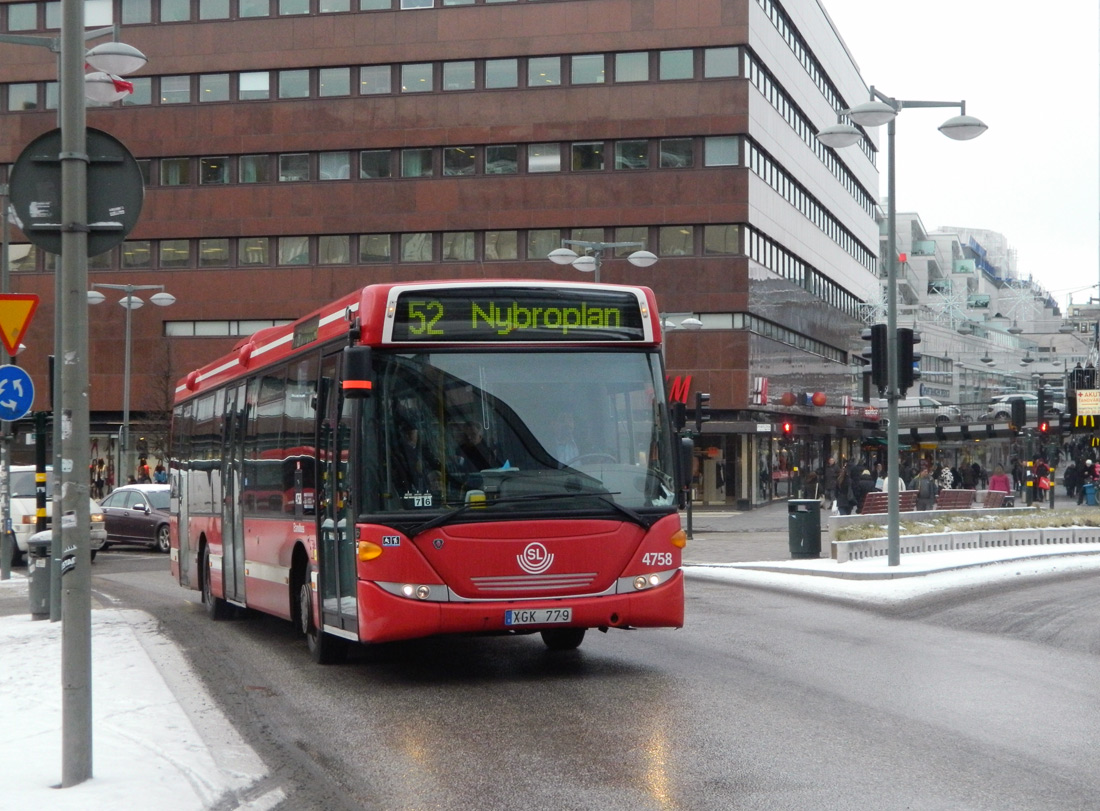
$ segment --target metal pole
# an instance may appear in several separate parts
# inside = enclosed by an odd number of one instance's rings
[[[123,419],[120,434],[120,465],[124,466],[128,474],[133,469],[128,456],[129,442],[130,406],[130,388],[132,337],[132,323],[133,285],[128,285],[126,290],[125,307],[126,311],[125,322],[124,360],[123,401]],[[116,476],[120,484],[125,483],[121,478],[123,471],[119,470]]]
[[[60,420],[66,425],[62,432],[61,469],[53,471],[60,480],[63,512],[73,516],[72,523],[52,526],[55,546],[59,539],[65,556],[62,566],[62,788],[78,785],[91,777],[93,757],[91,667],[91,616],[88,459],[89,455],[87,253],[88,249],[86,115],[84,89],[85,17],[83,0],[61,0],[62,15],[60,88],[62,197],[61,207],[62,221],[60,272],[63,287],[64,339],[56,353],[62,379]]]
[[[896,200],[895,117],[888,122],[888,174],[887,285],[887,383],[888,418],[887,435],[888,550],[888,566],[900,565],[900,528],[898,478],[899,460],[898,409],[899,380],[897,327],[896,240]]]
[[[14,424],[4,421],[0,426],[0,580],[9,580],[11,575],[11,564],[13,553],[13,542],[10,511],[10,472],[12,429]],[[10,293],[9,235],[8,218],[8,185],[4,184],[0,186],[0,244],[2,251],[0,258],[0,293]],[[13,362],[10,355],[7,363]]]

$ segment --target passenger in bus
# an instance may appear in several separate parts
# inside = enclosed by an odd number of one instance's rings
[[[580,451],[574,437],[574,419],[572,413],[563,410],[559,412],[554,419],[552,425],[553,435],[551,449],[554,457],[562,463],[567,464],[580,456]]]
[[[427,492],[427,483],[424,454],[421,446],[418,427],[410,423],[402,423],[399,432],[399,438],[394,449],[394,483],[398,493],[401,497],[406,493],[420,493]]]
[[[459,451],[463,459],[463,466],[472,471],[479,471],[499,467],[499,461],[497,455],[485,440],[484,429],[479,421],[470,421],[463,426],[462,438],[459,444]]]

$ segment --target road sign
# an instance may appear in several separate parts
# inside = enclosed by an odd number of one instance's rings
[[[0,294],[0,338],[9,356],[16,356],[18,348],[39,302],[39,296],[31,294]]]
[[[0,365],[0,420],[7,421],[14,421],[20,419],[30,411],[34,398],[34,386],[29,374],[20,367],[13,365]]]
[[[140,167],[134,157],[122,143],[109,134],[93,128],[86,128],[88,256],[96,256],[121,243],[134,227],[142,208],[144,189]],[[60,254],[62,238],[61,207],[61,144],[60,129],[54,129],[36,138],[20,153],[10,172],[9,191],[11,205],[19,220],[18,225],[31,243],[51,253]]]

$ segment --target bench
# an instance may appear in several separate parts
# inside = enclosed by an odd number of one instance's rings
[[[972,507],[975,495],[975,491],[971,489],[945,489],[940,491],[937,497],[935,509],[940,510],[945,510],[968,509]]]
[[[860,514],[864,515],[879,514],[886,514],[888,510],[888,492],[872,492],[867,494]],[[899,492],[899,512],[914,512],[916,508],[917,490],[905,490]]]
[[[986,494],[983,504],[983,508],[1000,508],[1005,506],[1005,500],[1008,494],[1002,491],[991,491]]]

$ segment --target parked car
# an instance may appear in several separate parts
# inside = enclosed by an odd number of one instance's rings
[[[898,402],[898,412],[899,424],[918,424],[958,422],[962,419],[962,412],[957,406],[945,404],[933,398],[924,396],[902,398]],[[880,400],[878,406],[880,415],[886,415],[888,407],[887,400]],[[882,419],[881,424],[888,424],[888,420]]]
[[[995,397],[985,411],[977,417],[975,421],[988,423],[1011,420],[1012,402],[1016,400],[1023,400],[1026,405],[1026,418],[1029,422],[1033,422],[1037,419],[1038,399],[1037,394],[1029,393],[1016,393]],[[1048,418],[1057,417],[1065,410],[1065,403],[1048,399],[1044,416]]]
[[[137,544],[149,546],[167,554],[170,548],[169,523],[169,502],[170,486],[165,484],[133,484],[118,488],[102,500],[100,505],[104,514],[107,540],[104,549],[113,544]]]
[[[37,516],[36,469],[34,465],[18,466],[10,467],[10,517],[15,543],[12,554],[12,564],[18,566],[27,550],[27,542],[36,532]],[[93,560],[97,551],[102,548],[107,536],[103,522],[103,514],[98,504],[89,498],[91,555]],[[54,487],[52,469],[47,467],[45,488],[46,498],[46,528],[50,528],[52,520],[52,496]]]

